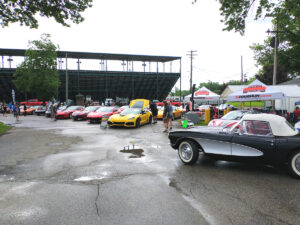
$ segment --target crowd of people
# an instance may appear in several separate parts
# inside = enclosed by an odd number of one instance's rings
[[[1,113],[4,115],[2,116],[7,116],[7,112],[8,113],[12,112],[14,115],[17,121],[19,121],[20,111],[20,104],[16,102],[16,103],[12,104],[14,103],[9,103],[8,105],[5,103],[1,103],[0,105]],[[22,106],[24,107],[24,115],[26,115],[26,109],[27,111],[26,105]]]

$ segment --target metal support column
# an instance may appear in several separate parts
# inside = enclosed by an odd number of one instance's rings
[[[159,71],[158,62],[157,63],[157,70],[156,83],[156,98],[158,101],[158,75]]]
[[[66,55],[66,75],[65,80],[66,78],[65,83],[66,87],[65,85],[66,91],[65,89],[66,93],[66,105],[69,97],[68,96],[68,66],[67,62],[68,64],[67,59],[68,59],[67,56],[67,52]]]
[[[182,62],[180,57],[180,101],[182,101],[182,91],[181,93],[182,89],[182,79],[181,72]]]
[[[77,71],[77,90],[79,95],[80,91],[80,87],[79,85],[80,83],[79,78],[80,64],[81,63],[79,57],[77,61],[78,66]]]

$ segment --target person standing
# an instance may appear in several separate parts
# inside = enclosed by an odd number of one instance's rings
[[[28,115],[27,114],[27,108],[26,104],[23,105],[24,109],[23,107],[24,111],[24,116]]]
[[[168,132],[169,115],[169,107],[167,102],[165,100],[164,104],[163,119],[165,130],[162,132]]]
[[[294,121],[295,123],[299,121],[300,119],[300,110],[298,106],[297,105],[294,111]]]
[[[56,115],[58,107],[59,106],[55,103],[54,105],[53,103],[53,118],[55,122],[56,120]]]
[[[152,100],[150,103],[150,109],[152,113],[153,119],[153,124],[156,123],[157,123],[157,117],[158,111],[156,103],[155,104]]]
[[[54,115],[55,117],[54,112],[54,102],[53,100],[50,106],[51,116],[51,120],[54,120]]]
[[[172,126],[173,114],[173,107],[170,101],[168,103],[169,110],[168,117],[169,129],[172,130]]]
[[[6,104],[4,103],[3,102],[2,108],[3,116],[6,116],[7,108]]]
[[[20,108],[18,104],[16,103],[15,102],[14,112],[15,118],[16,116],[16,121],[19,121],[20,112]]]

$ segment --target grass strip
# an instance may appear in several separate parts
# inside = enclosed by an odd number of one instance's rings
[[[11,128],[11,127],[6,125],[1,122],[0,123],[0,135],[4,134],[5,132]]]

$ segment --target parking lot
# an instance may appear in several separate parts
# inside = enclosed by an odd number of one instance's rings
[[[195,166],[187,166],[182,164],[176,152],[170,147],[167,134],[163,133],[163,125],[161,121],[157,124],[145,125],[137,129],[111,128],[102,129],[98,124],[90,124],[85,121],[73,121],[68,119],[53,121],[43,116],[25,116],[17,123],[10,114],[8,117],[0,117],[0,121],[12,125],[12,129],[4,135],[0,136],[0,224],[173,224],[286,224],[300,224],[300,181],[289,176],[286,168],[220,161],[200,156]],[[175,121],[175,131],[180,125]]]

